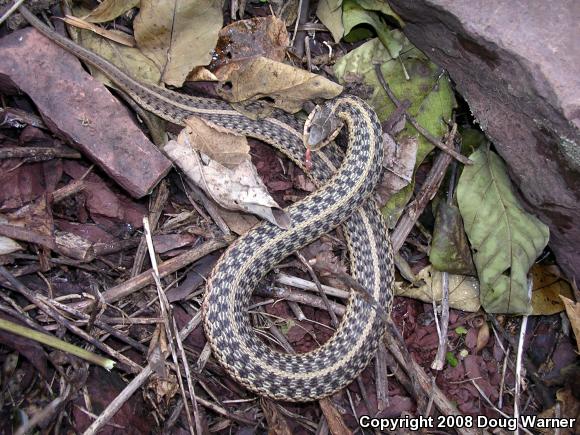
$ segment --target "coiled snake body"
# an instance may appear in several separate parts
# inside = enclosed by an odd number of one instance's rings
[[[257,121],[248,118],[235,111],[226,103],[216,100],[189,96],[137,81],[104,59],[51,30],[22,6],[20,12],[41,33],[78,57],[102,70],[113,82],[144,108],[169,121],[181,125],[189,116],[196,116],[232,132],[258,138],[276,147],[307,172],[319,189],[312,195],[286,209],[292,221],[290,227],[285,230],[266,222],[255,227],[231,245],[215,267],[208,282],[203,308],[205,332],[215,356],[228,372],[243,385],[259,394],[281,400],[310,401],[329,395],[347,385],[362,371],[374,354],[385,328],[384,316],[379,315],[366,298],[353,294],[337,331],[329,341],[314,351],[303,354],[284,354],[269,347],[253,333],[247,311],[252,291],[263,276],[285,257],[342,223],[351,258],[351,273],[361,286],[369,292],[377,305],[389,313],[392,300],[393,272],[392,252],[387,230],[379,210],[369,196],[379,180],[383,153],[381,128],[375,113],[366,103],[356,97],[346,96],[327,102],[327,110],[344,122],[348,131],[348,147],[345,155],[337,146],[330,145],[312,155],[312,168],[305,170],[303,157],[302,126],[294,117],[277,112],[268,118]]]

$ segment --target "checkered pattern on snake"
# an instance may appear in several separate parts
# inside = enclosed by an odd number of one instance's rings
[[[215,356],[230,375],[252,391],[276,399],[294,401],[310,401],[332,394],[350,383],[366,366],[374,354],[385,328],[384,318],[360,295],[353,293],[337,331],[329,341],[314,351],[303,354],[288,354],[279,352],[266,345],[253,331],[247,311],[253,289],[264,275],[284,258],[339,225],[343,225],[351,260],[351,274],[372,296],[379,307],[389,313],[392,304],[393,262],[391,246],[382,216],[370,195],[379,180],[383,153],[381,128],[375,113],[365,102],[353,96],[344,96],[326,103],[345,124],[348,132],[348,146],[345,156],[337,146],[330,145],[312,155],[312,169],[306,172],[320,189],[287,209],[292,223],[287,231],[266,222],[255,227],[232,244],[218,262],[208,282],[203,308],[205,332]],[[256,121],[243,116],[221,101],[189,96],[137,81],[104,59],[51,30],[26,9],[21,6],[20,11],[27,20],[44,35],[80,58],[102,70],[113,82],[144,108],[171,122],[182,125],[187,117],[196,116],[233,133],[258,138],[274,146],[304,169],[304,151],[300,121],[289,115],[274,111],[271,117]]]

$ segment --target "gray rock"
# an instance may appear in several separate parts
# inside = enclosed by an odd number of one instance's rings
[[[567,276],[580,281],[580,138],[580,3],[576,0],[556,0],[549,2],[538,0],[475,0],[469,1],[447,0],[389,0],[391,5],[407,24],[404,30],[409,39],[438,64],[447,70],[471,108],[473,114],[508,165],[512,179],[518,187],[528,209],[549,226],[551,233],[550,244]]]

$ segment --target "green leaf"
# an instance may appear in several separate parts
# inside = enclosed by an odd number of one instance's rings
[[[447,352],[446,355],[446,360],[448,364],[452,367],[456,367],[457,366],[459,362],[455,355],[451,352]]]
[[[456,334],[461,335],[466,335],[468,332],[466,328],[462,326],[460,326],[455,329]]]
[[[379,39],[388,50],[391,55],[396,58],[399,54],[402,48],[400,42],[390,36],[391,30],[384,21],[378,12],[366,9],[360,5],[356,0],[345,0],[343,4],[342,21],[344,28],[345,41],[350,42],[354,42],[360,39],[361,34],[351,34],[353,29],[357,26],[364,24],[369,25],[374,29]],[[366,32],[361,35],[367,35]]]
[[[476,151],[469,157],[475,164],[465,167],[458,183],[457,190],[458,205],[463,218],[465,230],[471,243],[474,259],[480,282],[480,295],[482,306],[489,313],[529,314],[531,310],[530,297],[528,293],[527,274],[535,259],[547,244],[549,237],[549,228],[535,217],[524,210],[515,195],[503,161],[487,147]]]
[[[365,9],[379,12],[385,15],[390,17],[396,21],[401,28],[404,27],[404,23],[400,17],[394,12],[387,2],[383,0],[355,0],[359,5]]]
[[[393,111],[394,106],[378,81],[374,66],[377,63],[381,65],[381,72],[395,95],[401,101],[407,99],[412,103],[408,111],[425,128],[435,137],[442,137],[448,128],[444,121],[450,119],[452,111],[456,104],[452,88],[447,76],[441,76],[439,68],[418,51],[399,30],[391,30],[387,36],[402,47],[399,58],[393,58],[391,54],[377,38],[364,43],[338,60],[333,69],[341,84],[355,76],[372,90],[372,94],[368,101],[375,109],[381,121],[386,120]],[[383,211],[391,227],[397,220],[413,192],[413,187],[409,185],[389,200]],[[418,137],[418,149],[415,167],[419,166],[427,155],[432,151],[433,145],[417,132],[409,123],[395,139],[402,142],[407,138]],[[409,75],[409,80],[405,75],[402,64]]]
[[[342,21],[342,0],[320,0],[317,7],[316,15],[324,25],[328,28],[332,35],[335,42],[338,43],[342,38],[344,34],[344,27]]]

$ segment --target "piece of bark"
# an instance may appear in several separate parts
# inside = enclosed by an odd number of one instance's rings
[[[172,164],[147,138],[137,126],[128,110],[99,82],[86,73],[76,58],[32,29],[22,29],[0,39],[0,50],[2,57],[0,64],[0,83],[21,89],[33,100],[46,124],[52,132],[72,145],[93,161],[130,194],[137,198],[144,196],[167,174]]]

